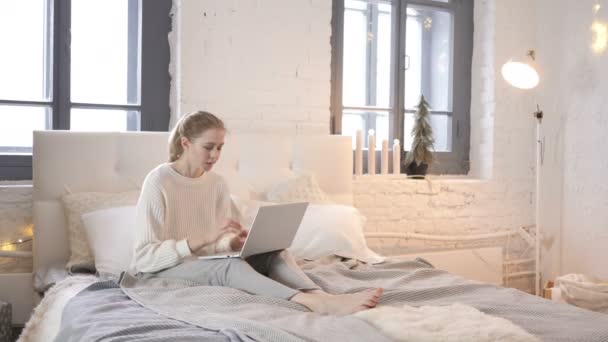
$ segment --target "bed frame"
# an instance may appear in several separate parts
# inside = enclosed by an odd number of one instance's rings
[[[63,208],[59,198],[68,191],[75,192],[95,191],[116,192],[139,189],[148,171],[168,159],[168,132],[156,132],[103,133],[56,131],[36,131],[34,135],[33,160],[33,214],[35,239],[34,243],[33,266],[34,272],[56,264],[67,262],[69,255],[69,245]],[[315,174],[321,187],[337,203],[352,204],[352,157],[351,138],[333,135],[297,137],[257,135],[228,135],[222,155],[214,171],[223,174],[231,188],[239,187],[233,180],[239,178],[252,185],[255,191],[263,191],[265,187],[296,172],[306,172]]]
[[[69,257],[69,244],[63,207],[59,198],[67,192],[85,192],[89,191],[118,192],[139,189],[145,177],[150,170],[167,159],[168,132],[139,132],[117,133],[54,131],[36,131],[34,135],[33,158],[33,210],[34,232],[33,268],[35,272],[59,264],[65,264]],[[279,180],[299,172],[315,174],[321,188],[337,203],[353,205],[353,158],[351,137],[331,135],[319,136],[227,135],[223,154],[214,170],[224,176],[231,190],[239,189],[240,183],[247,183],[253,187],[254,192],[263,192],[265,188]],[[502,279],[502,253],[498,250],[486,250],[478,252],[456,251],[446,254],[424,256],[453,273],[459,274],[458,268],[450,269],[451,262],[460,258],[467,270],[477,270],[463,276],[498,284]],[[25,320],[32,305],[24,302],[21,309]],[[483,266],[491,261],[491,267]]]

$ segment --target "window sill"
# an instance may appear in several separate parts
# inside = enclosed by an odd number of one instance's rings
[[[7,189],[28,188],[32,188],[33,184],[31,180],[13,181],[4,180],[0,180],[0,189]]]
[[[373,181],[377,180],[382,181],[403,181],[407,180],[416,181],[425,180],[428,182],[455,183],[475,183],[488,182],[488,180],[481,179],[477,178],[472,178],[468,176],[464,175],[427,175],[427,177],[423,179],[415,179],[405,174],[376,174],[372,175],[368,174],[362,175],[353,175],[353,181]]]

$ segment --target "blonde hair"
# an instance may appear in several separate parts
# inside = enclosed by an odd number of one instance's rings
[[[184,137],[191,141],[192,141],[201,135],[206,131],[210,129],[217,129],[226,130],[223,121],[216,116],[208,112],[202,111],[196,111],[183,116],[179,120],[171,132],[169,140],[169,161],[172,162],[177,161],[183,152],[183,148],[181,142],[181,138]]]

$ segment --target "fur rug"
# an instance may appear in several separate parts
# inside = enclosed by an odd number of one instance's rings
[[[357,312],[355,316],[366,321],[376,327],[388,337],[396,341],[404,342],[408,341],[423,342],[461,342],[475,341],[480,342],[540,342],[537,338],[505,319],[485,314],[472,307],[460,304],[453,304],[449,306],[425,306],[417,308],[405,305],[401,308],[393,307],[383,307]]]
[[[37,305],[32,315],[26,324],[17,342],[41,342],[52,341],[57,334],[59,329],[63,310],[68,301],[86,287],[99,279],[91,275],[80,275],[78,276],[71,276],[59,282],[48,290],[39,305]]]

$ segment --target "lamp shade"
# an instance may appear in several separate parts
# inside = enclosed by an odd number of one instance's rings
[[[539,82],[539,76],[535,69],[528,64],[520,62],[509,61],[502,66],[501,72],[504,79],[511,85],[517,88],[524,89],[531,89],[537,86]]]

